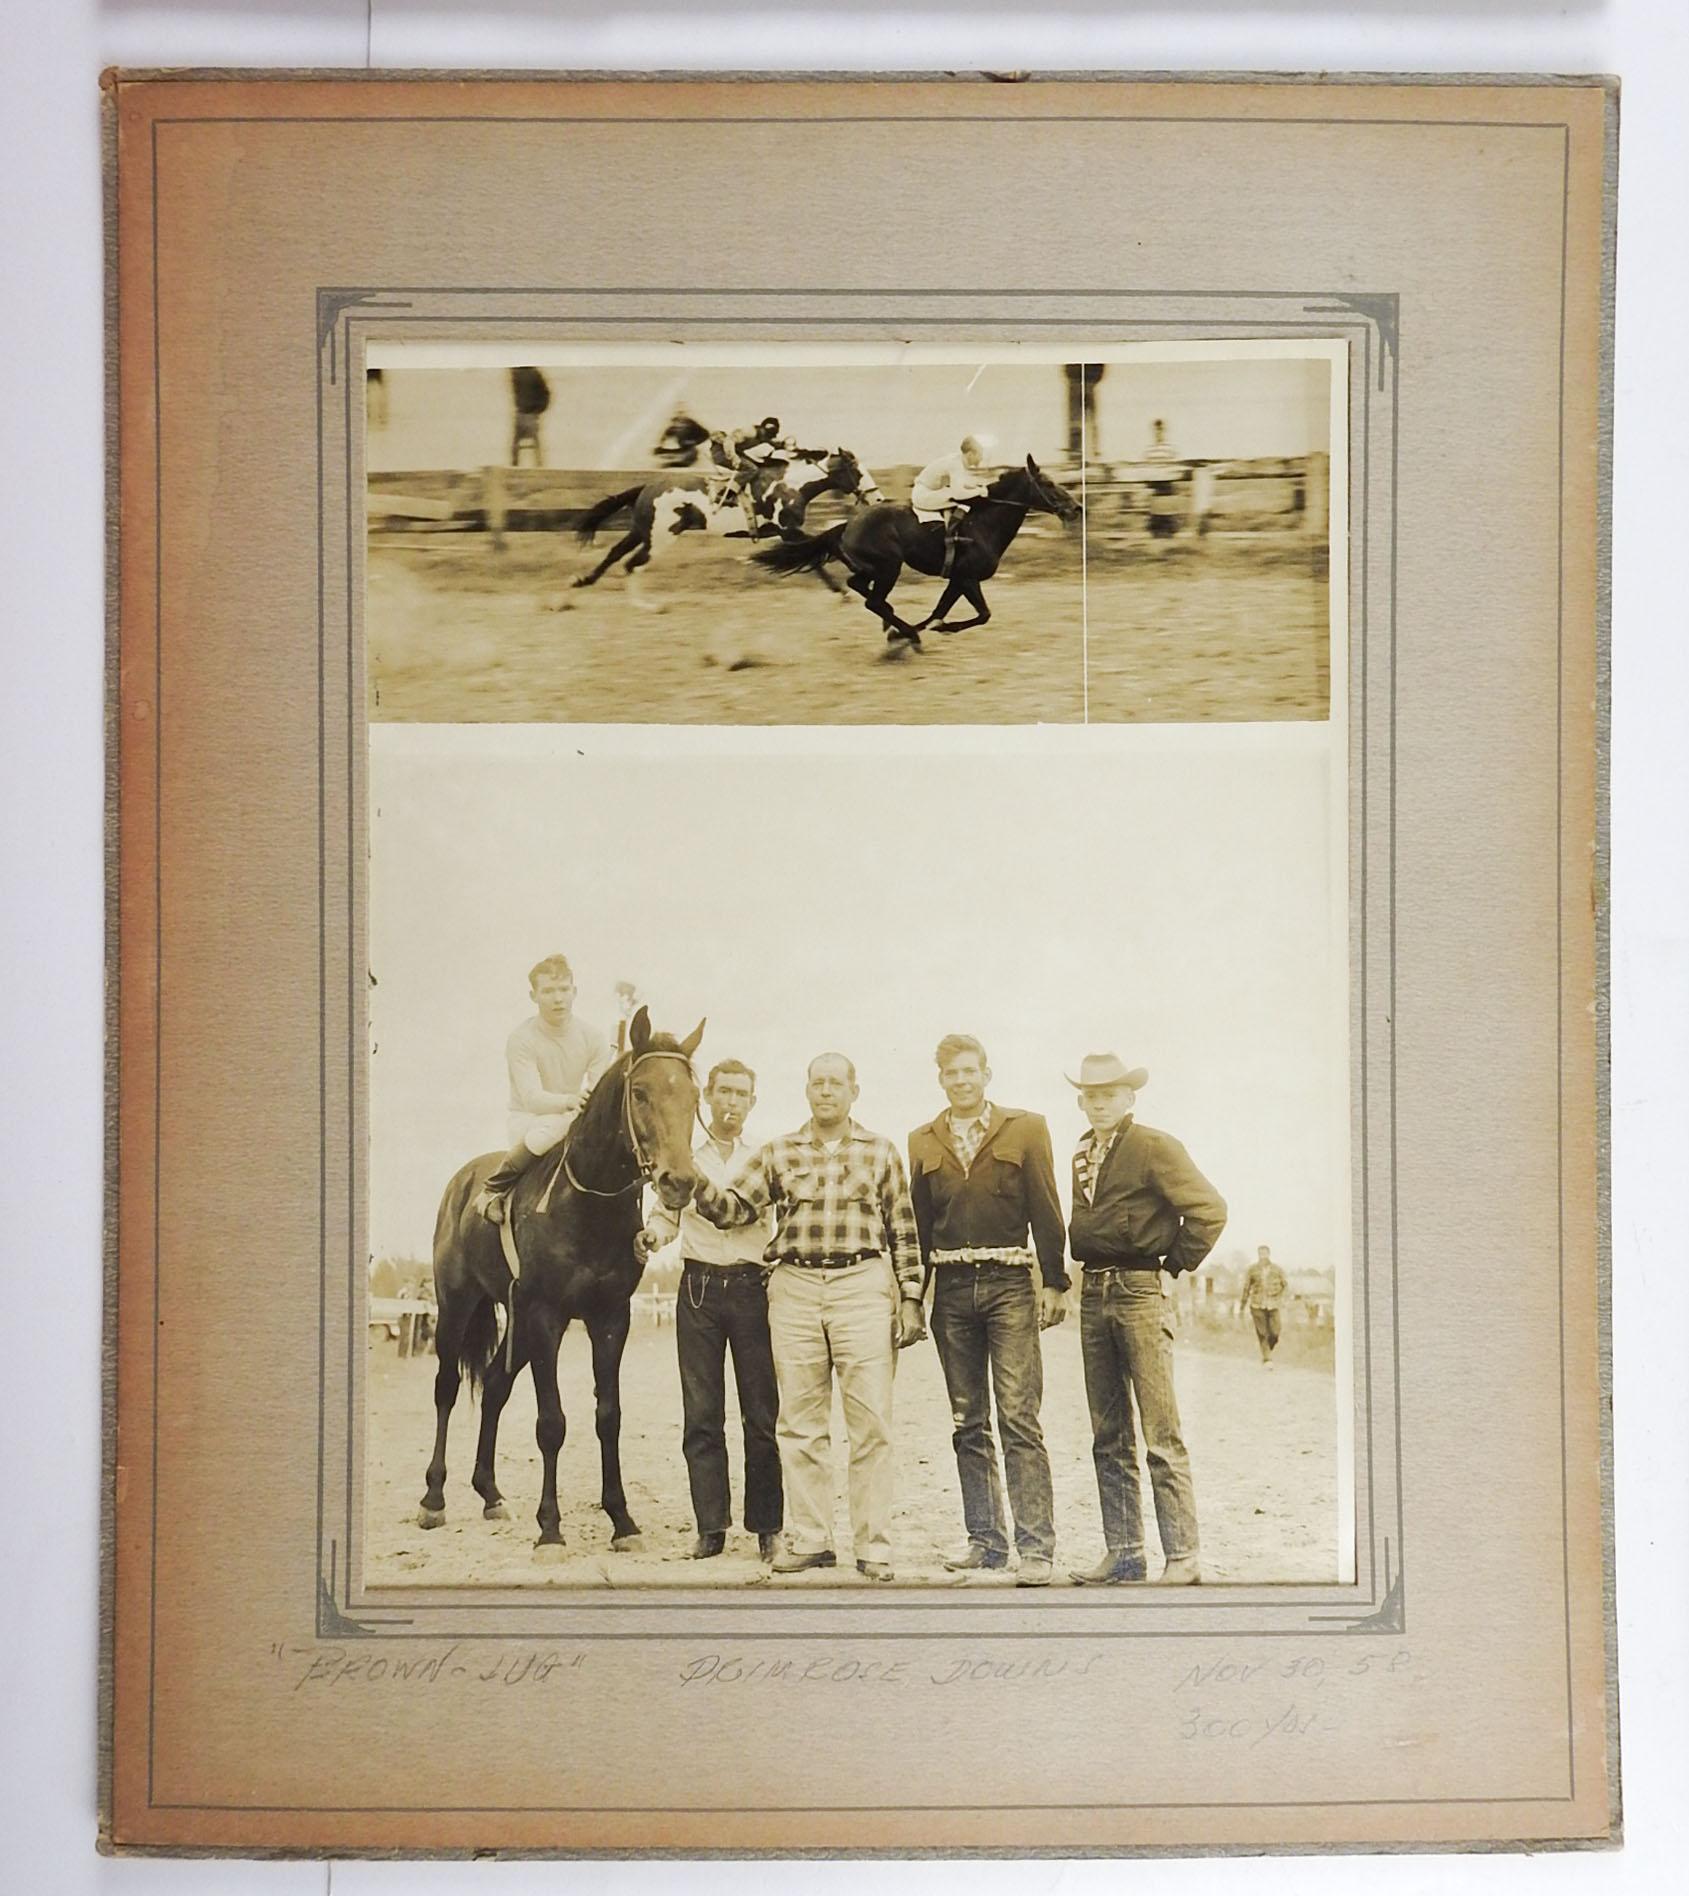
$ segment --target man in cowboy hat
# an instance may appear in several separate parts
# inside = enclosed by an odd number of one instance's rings
[[[1093,1568],[1071,1575],[1078,1584],[1118,1584],[1147,1578],[1133,1404],[1141,1425],[1165,1565],[1161,1578],[1165,1584],[1194,1584],[1201,1579],[1194,1491],[1174,1393],[1171,1331],[1165,1318],[1161,1274],[1192,1271],[1207,1257],[1224,1228],[1227,1206],[1176,1139],[1133,1119],[1136,1094],[1148,1081],[1147,1069],[1126,1067],[1114,1053],[1086,1054],[1073,1084],[1090,1127],[1074,1154],[1070,1251],[1082,1268],[1081,1345],[1105,1544],[1104,1556]]]

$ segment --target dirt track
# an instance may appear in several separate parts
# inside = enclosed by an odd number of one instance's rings
[[[512,1519],[488,1524],[469,1485],[477,1412],[461,1397],[451,1436],[446,1525],[426,1532],[415,1521],[433,1434],[432,1355],[400,1361],[385,1334],[373,1341],[368,1361],[365,1581],[370,1585],[534,1584],[580,1586],[768,1584],[749,1537],[735,1532],[726,1554],[704,1567],[684,1557],[693,1533],[680,1441],[681,1419],[674,1330],[636,1317],[624,1364],[623,1479],[646,1545],[637,1553],[611,1554],[607,1521],[598,1507],[599,1470],[586,1339],[576,1327],[564,1339],[560,1379],[569,1430],[559,1469],[567,1559],[539,1566],[532,1557],[540,1474],[531,1380],[523,1377],[503,1416],[498,1474]],[[1207,1582],[1318,1582],[1336,1578],[1336,1471],[1334,1388],[1327,1345],[1322,1361],[1312,1333],[1289,1330],[1272,1371],[1263,1370],[1242,1326],[1177,1345],[1177,1378],[1202,1527]],[[897,1499],[892,1542],[900,1584],[957,1585],[940,1563],[963,1539],[945,1391],[930,1342],[901,1357],[896,1395]],[[1043,1416],[1055,1480],[1059,1577],[1102,1551],[1075,1316],[1044,1337],[1046,1388]],[[842,1425],[834,1405],[838,1547],[849,1556]],[[778,1582],[783,1587],[857,1580],[845,1557],[842,1574],[822,1571]],[[728,1430],[736,1506],[742,1465],[730,1392]],[[1009,1585],[1012,1575],[971,1575],[968,1585]],[[1146,1527],[1155,1571],[1155,1528],[1145,1484]]]
[[[568,585],[590,560],[561,535],[513,534],[500,553],[481,535],[371,536],[368,603],[372,717],[384,721],[513,721],[878,724],[1068,722],[1085,717],[1087,668],[1091,721],[1275,720],[1325,717],[1328,705],[1327,587],[1306,556],[1240,536],[1159,554],[1151,546],[1094,546],[1082,571],[1079,539],[1042,524],[1023,533],[986,589],[993,621],[951,637],[929,632],[923,651],[890,660],[878,625],[854,598],[839,600],[808,574],[783,579],[748,569],[746,544],[691,535],[650,568],[639,610],[618,573],[588,591]],[[916,575],[901,581],[894,600],[905,619],[923,618],[936,602],[941,583]]]

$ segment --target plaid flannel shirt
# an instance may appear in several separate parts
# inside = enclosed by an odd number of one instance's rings
[[[903,1161],[895,1146],[851,1121],[834,1150],[828,1152],[812,1124],[764,1144],[725,1187],[701,1178],[693,1201],[706,1218],[724,1227],[753,1222],[767,1207],[774,1210],[776,1231],[764,1254],[771,1264],[885,1253],[890,1256],[902,1296],[920,1297],[923,1275],[917,1231]]]
[[[1081,1136],[1076,1153],[1078,1165],[1078,1181],[1087,1204],[1094,1200],[1096,1183],[1120,1129],[1118,1125],[1106,1133],[1100,1133],[1093,1128]]]

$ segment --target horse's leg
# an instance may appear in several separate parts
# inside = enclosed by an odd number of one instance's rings
[[[442,1307],[436,1329],[438,1364],[435,1381],[436,1433],[432,1457],[426,1471],[426,1489],[418,1514],[419,1526],[429,1529],[440,1526],[445,1518],[444,1486],[446,1475],[446,1448],[450,1418],[459,1392],[461,1377],[458,1353],[464,1323],[456,1307]]]
[[[901,573],[902,568],[900,563],[888,572],[883,569],[875,575],[872,588],[865,596],[865,604],[878,617],[885,628],[888,643],[906,642],[916,648],[920,646],[919,630],[904,621],[890,604],[889,596]]]
[[[631,553],[643,543],[644,537],[639,528],[635,527],[614,544],[610,550],[590,573],[576,576],[571,584],[577,589],[591,587],[614,565]]]
[[[601,1505],[612,1523],[611,1547],[616,1551],[637,1550],[642,1544],[639,1529],[629,1513],[621,1475],[620,1454],[621,1405],[619,1384],[621,1363],[629,1329],[629,1306],[625,1301],[604,1316],[588,1320],[595,1388],[596,1427],[601,1449],[602,1475]]]
[[[512,1369],[506,1370],[506,1353],[502,1344],[484,1374],[481,1401],[481,1417],[475,1469],[471,1485],[482,1499],[484,1519],[508,1519],[508,1513],[494,1475],[497,1435],[502,1411],[512,1391],[516,1376],[522,1365],[518,1360]]]
[[[961,588],[976,611],[976,617],[937,626],[942,633],[954,633],[987,623],[991,617],[991,612],[984,598],[981,583],[975,579],[961,583]]]
[[[535,1552],[538,1558],[559,1558],[564,1545],[557,1494],[557,1463],[567,1430],[558,1387],[557,1358],[561,1332],[554,1320],[539,1312],[533,1321],[530,1363],[537,1403],[536,1439],[543,1461],[542,1493],[536,1519],[540,1530]]]
[[[964,592],[964,582],[951,578],[933,611],[915,627],[917,631],[936,625],[938,630],[945,631],[955,629],[942,623],[946,614]]]
[[[637,550],[627,564],[626,570],[628,601],[639,610],[660,613],[665,609],[661,601],[655,601],[647,596],[639,577],[641,570],[651,562],[653,555],[653,544],[648,541]]]

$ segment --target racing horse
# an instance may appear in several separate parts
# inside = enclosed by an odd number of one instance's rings
[[[509,1518],[493,1472],[500,1414],[523,1367],[531,1369],[537,1404],[536,1437],[544,1465],[535,1557],[558,1557],[564,1545],[557,1494],[557,1461],[567,1430],[556,1377],[560,1341],[571,1320],[580,1317],[590,1337],[602,1471],[601,1505],[611,1521],[611,1549],[625,1551],[640,1546],[640,1531],[629,1512],[620,1468],[620,1367],[629,1328],[629,1302],[645,1265],[635,1240],[642,1228],[642,1188],[648,1181],[671,1211],[688,1204],[697,1180],[690,1144],[700,1096],[690,1060],[702,1037],[703,1023],[684,1041],[653,1031],[643,1006],[630,1023],[628,1047],[592,1089],[559,1148],[534,1160],[508,1197],[506,1219],[516,1244],[520,1273],[513,1281],[498,1230],[473,1205],[500,1155],[487,1154],[461,1167],[444,1190],[433,1241],[437,1308],[436,1436],[418,1520],[427,1529],[444,1522],[447,1429],[464,1374],[481,1389],[481,1422],[472,1485],[489,1520]],[[497,1323],[500,1306],[507,1312],[502,1340]]]
[[[992,615],[982,592],[1030,512],[1049,513],[1066,524],[1078,518],[1082,509],[1072,495],[1044,474],[1029,454],[1024,464],[994,479],[985,493],[966,502],[968,517],[946,572],[946,536],[942,522],[921,522],[910,505],[885,503],[865,507],[819,535],[799,535],[755,552],[753,559],[777,573],[814,570],[824,577],[826,564],[837,561],[849,568],[848,585],[886,628],[887,643],[899,649],[920,648],[920,633],[930,626],[949,634],[987,623]],[[914,626],[898,617],[888,598],[905,565],[948,582],[933,612]],[[964,596],[974,610],[974,617],[948,622],[945,616]]]
[[[594,544],[598,530],[619,513],[631,509],[631,526],[591,571],[575,577],[574,588],[589,588],[621,561],[629,581],[652,560],[655,550],[688,531],[748,535],[745,512],[738,501],[716,500],[721,478],[699,473],[674,475],[645,482],[599,501],[576,523],[575,538],[582,547]],[[872,503],[882,498],[872,476],[849,450],[841,448],[788,461],[778,459],[755,471],[747,491],[758,530],[770,525],[785,538],[800,534],[808,505],[822,493],[831,492]]]

